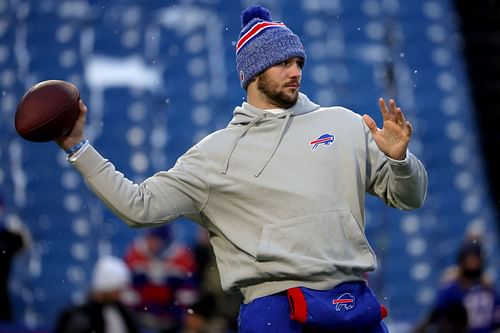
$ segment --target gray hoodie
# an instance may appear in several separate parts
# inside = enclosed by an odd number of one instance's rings
[[[230,291],[241,290],[246,302],[296,286],[302,286],[322,290],[331,288],[344,281],[363,280],[362,273],[376,269],[376,257],[365,236],[364,202],[366,192],[380,197],[387,205],[407,210],[420,207],[425,199],[427,187],[427,175],[422,163],[408,151],[404,161],[395,161],[388,158],[378,149],[369,130],[360,116],[342,107],[323,108],[311,102],[304,94],[300,94],[297,104],[291,108],[273,113],[258,109],[246,103],[234,109],[234,116],[228,127],[209,135],[180,157],[173,168],[156,174],[139,184],[132,183],[91,146],[77,153],[72,162],[85,178],[91,188],[114,213],[132,227],[158,225],[171,221],[180,216],[191,218],[209,230],[211,243],[215,251],[223,289]]]

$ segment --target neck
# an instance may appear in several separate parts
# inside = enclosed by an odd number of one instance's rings
[[[269,101],[261,92],[256,89],[252,87],[248,87],[247,92],[247,102],[251,105],[255,107],[264,110],[271,109],[275,109],[282,108],[278,106]]]

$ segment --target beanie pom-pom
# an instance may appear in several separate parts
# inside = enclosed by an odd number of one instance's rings
[[[259,5],[255,5],[247,8],[243,11],[241,16],[242,22],[242,27],[245,27],[251,20],[255,18],[259,18],[266,21],[272,21],[271,14],[269,10]]]

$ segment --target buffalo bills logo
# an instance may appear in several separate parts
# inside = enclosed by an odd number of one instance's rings
[[[344,293],[337,298],[332,301],[332,302],[335,306],[336,311],[347,310],[351,310],[355,305],[355,297],[353,296],[349,293]]]
[[[330,134],[323,134],[318,138],[314,140],[313,139],[310,143],[312,151],[314,151],[321,145],[326,147],[327,146],[328,146],[334,142],[334,136]]]

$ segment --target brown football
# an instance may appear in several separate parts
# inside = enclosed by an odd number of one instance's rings
[[[68,134],[73,127],[80,113],[79,102],[80,97],[79,90],[72,84],[68,82],[59,80],[46,80],[38,83],[31,87],[20,100],[17,107],[15,115],[15,129],[20,136],[27,140],[37,142],[45,142],[55,140]]]

